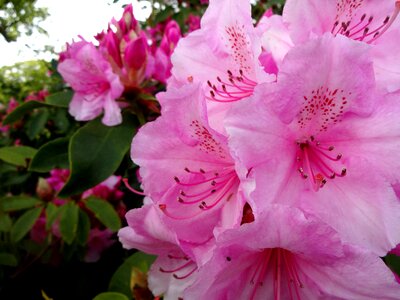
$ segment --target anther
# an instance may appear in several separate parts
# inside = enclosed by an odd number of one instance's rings
[[[180,183],[180,181],[178,177],[176,176],[175,175],[174,180],[178,183]]]
[[[347,171],[346,167],[345,169],[344,167],[341,172],[341,175],[344,176],[346,175]]]
[[[337,157],[338,160],[342,158],[342,154],[338,154]]]

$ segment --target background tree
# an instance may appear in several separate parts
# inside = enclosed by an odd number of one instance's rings
[[[7,42],[15,41],[22,34],[31,35],[34,30],[45,33],[44,29],[39,26],[39,23],[45,19],[48,15],[47,8],[35,8],[37,0],[0,0],[0,33]]]

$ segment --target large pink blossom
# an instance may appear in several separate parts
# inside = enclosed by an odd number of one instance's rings
[[[255,29],[251,15],[251,6],[248,0],[213,0],[201,20],[201,29],[194,31],[180,41],[172,57],[173,66],[170,86],[183,85],[191,82],[201,83],[206,96],[208,113],[211,127],[223,134],[222,121],[232,103],[248,97],[252,95],[255,87],[259,83],[274,80],[274,76],[266,74],[258,59],[261,52],[260,32]]]
[[[304,42],[310,38],[321,35],[328,32],[336,36],[341,35],[346,36],[351,39],[371,45],[375,71],[378,84],[390,92],[400,89],[400,73],[397,68],[400,64],[400,47],[398,40],[400,37],[400,19],[398,16],[400,9],[400,1],[392,0],[339,0],[335,1],[327,0],[288,0],[285,5],[283,14],[283,18],[289,29],[291,36],[296,43]]]
[[[240,229],[228,230],[220,235],[212,258],[199,271],[196,282],[185,291],[184,298],[191,299],[292,299],[399,299],[400,287],[395,281],[395,277],[379,257],[359,248],[342,243],[338,234],[333,229],[312,216],[305,214],[298,209],[275,205],[265,211],[252,223],[243,225]]]
[[[375,91],[373,69],[367,46],[341,36],[333,37],[329,33],[321,38],[312,40],[301,46],[297,46],[288,53],[278,74],[278,83],[259,85],[254,96],[246,101],[237,103],[226,123],[233,151],[246,170],[241,176],[246,180],[256,180],[248,190],[253,198],[252,207],[256,216],[269,202],[278,202],[301,207],[305,210],[315,214],[337,230],[346,241],[363,246],[382,256],[397,244],[400,238],[400,205],[390,183],[398,182],[400,166],[400,104],[397,99],[383,97]]]
[[[96,47],[91,43],[83,41],[71,43],[63,55],[63,59],[58,66],[58,70],[66,82],[71,86],[75,93],[69,107],[69,112],[76,120],[83,121],[91,120],[104,113],[102,121],[105,125],[112,126],[122,123],[122,118],[120,106],[116,100],[121,96],[124,89],[118,76],[113,73],[111,65]]]
[[[131,154],[133,161],[140,166],[140,172],[144,191],[159,207],[165,215],[165,222],[174,230],[180,239],[199,244],[207,242],[213,235],[213,230],[217,227],[232,227],[240,224],[242,214],[243,200],[239,191],[239,180],[236,174],[235,163],[228,150],[226,137],[213,130],[209,125],[203,92],[198,84],[192,83],[180,89],[171,88],[165,93],[159,94],[158,98],[162,106],[162,115],[155,122],[149,123],[142,127],[133,140]]]

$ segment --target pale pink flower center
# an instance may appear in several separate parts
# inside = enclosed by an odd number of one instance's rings
[[[379,20],[372,14],[365,13],[361,15],[360,11],[365,0],[339,0],[337,3],[337,14],[331,32],[335,35],[340,34],[345,35],[355,40],[371,43],[375,41],[389,29],[396,19],[400,11],[400,1],[396,1],[393,13],[387,16],[383,19]]]
[[[159,268],[159,272],[172,274],[175,279],[182,280],[187,278],[193,274],[197,269],[197,265],[190,259],[186,256],[182,256],[168,255],[168,259],[178,261],[181,263],[176,267],[172,269],[165,269],[161,267]]]
[[[289,291],[290,299],[293,300],[295,299],[300,300],[300,290],[303,286],[297,270],[297,265],[293,255],[290,251],[280,248],[274,248],[272,249],[265,249],[256,261],[255,268],[250,283],[253,286],[250,298],[251,300],[255,299],[258,288],[263,285],[267,277],[267,273],[272,273],[274,296],[273,300],[281,300],[281,293],[283,289],[287,289]]]

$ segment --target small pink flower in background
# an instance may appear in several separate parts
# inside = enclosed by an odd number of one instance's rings
[[[8,101],[8,105],[7,108],[6,113],[9,114],[13,111],[19,106],[19,104],[16,100],[15,98],[11,98],[9,102]]]
[[[118,76],[114,73],[110,64],[99,50],[91,43],[83,41],[72,43],[64,53],[63,58],[58,66],[58,70],[65,80],[72,88],[75,92],[69,107],[69,112],[76,120],[83,121],[91,120],[104,113],[102,121],[105,125],[110,126],[119,125],[122,121],[121,108],[116,100],[122,95],[124,88]]]
[[[94,196],[110,201],[120,201],[124,195],[122,191],[118,190],[120,186],[121,182],[121,176],[117,176],[113,175],[101,183],[94,187],[86,191],[82,194],[82,199],[88,198],[88,197],[93,195]]]
[[[353,41],[343,36],[334,37],[328,34],[292,49],[287,55],[278,74],[277,83],[260,85],[251,99],[236,104],[226,123],[232,148],[247,173],[241,174],[242,179],[254,178],[255,184],[247,191],[254,201],[252,206],[255,216],[269,203],[274,202],[300,207],[306,211],[316,215],[338,231],[345,241],[362,246],[379,255],[384,255],[397,244],[400,238],[400,204],[390,184],[399,180],[400,154],[397,150],[400,146],[400,102],[396,99],[385,97],[376,92],[372,64],[367,45]]]
[[[94,228],[90,230],[88,239],[87,244],[87,251],[85,256],[84,261],[89,263],[98,261],[100,259],[102,252],[114,244],[116,241],[111,239],[113,232],[108,229],[101,230],[97,228]]]
[[[245,224],[238,229],[227,230],[218,237],[217,246],[211,258],[198,272],[197,279],[184,293],[185,299],[276,299],[399,299],[400,285],[395,281],[395,277],[379,257],[353,246],[342,243],[339,235],[333,229],[312,216],[306,215],[300,210],[284,206],[273,206],[258,216],[253,223]]]
[[[38,92],[31,92],[24,100],[24,102],[33,101],[42,101],[42,103],[49,94],[50,93],[46,90],[42,90]]]
[[[49,183],[53,190],[57,192],[60,191],[68,179],[70,173],[69,170],[65,169],[54,169],[50,171],[50,177],[46,178],[46,181]]]
[[[189,33],[198,29],[200,29],[200,25],[201,19],[199,16],[191,14],[189,14],[188,19],[187,17],[186,24],[187,24],[189,28],[188,31]]]
[[[32,228],[30,232],[30,239],[35,242],[35,243],[40,244],[44,243],[47,237],[48,233],[46,229],[46,217],[43,213],[37,220]]]
[[[181,33],[179,25],[173,20],[169,20],[166,24],[160,44],[156,49],[154,53],[154,70],[152,74],[153,78],[165,84],[167,80],[171,75],[171,70],[172,66],[171,59],[172,54],[177,45],[179,40],[181,37]]]

